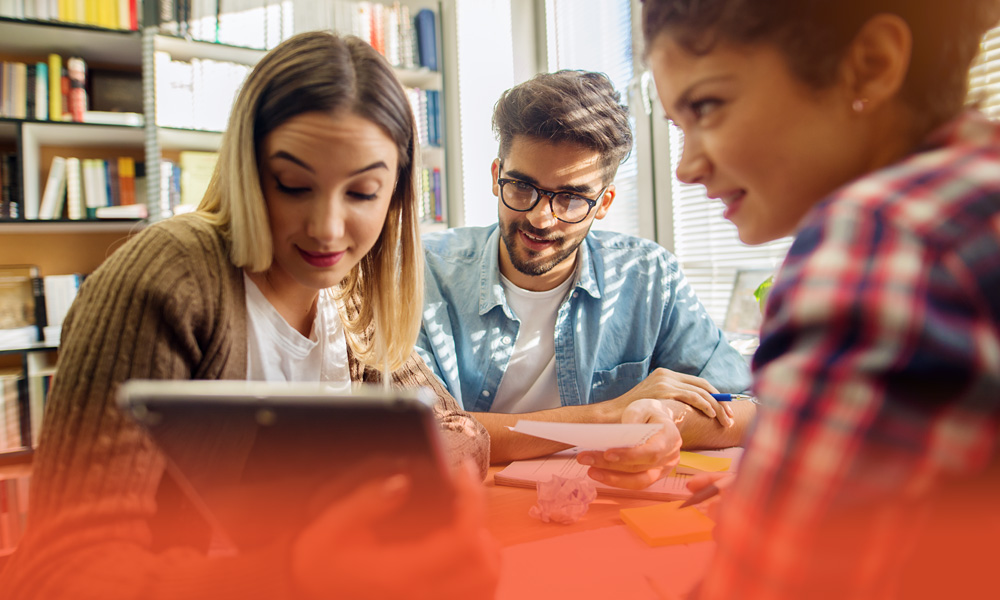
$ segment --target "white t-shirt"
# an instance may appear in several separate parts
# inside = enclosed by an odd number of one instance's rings
[[[561,406],[555,368],[554,345],[555,324],[559,307],[565,299],[577,277],[571,276],[554,289],[540,292],[524,290],[516,286],[501,274],[500,280],[505,292],[508,304],[520,323],[517,338],[506,370],[502,378],[490,412],[509,413],[521,413],[553,408]]]
[[[248,360],[247,365],[247,379],[262,381],[317,381],[328,382],[336,388],[348,389],[351,383],[347,357],[347,344],[341,317],[331,290],[322,290],[318,296],[316,315],[311,333],[308,338],[289,325],[248,276],[244,275],[248,321],[247,326]]]

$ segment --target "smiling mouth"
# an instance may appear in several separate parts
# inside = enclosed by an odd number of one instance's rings
[[[527,232],[523,230],[519,230],[519,233],[528,246],[533,249],[541,249],[549,246],[555,243],[555,240],[551,239],[547,239]]]
[[[740,209],[742,202],[746,195],[745,191],[741,190],[741,191],[718,198],[723,202],[726,207],[725,211],[723,213],[723,218],[730,219]]]
[[[337,252],[324,253],[310,252],[301,248],[297,248],[300,254],[305,261],[312,266],[322,268],[330,267],[339,262],[346,252],[346,250]]]

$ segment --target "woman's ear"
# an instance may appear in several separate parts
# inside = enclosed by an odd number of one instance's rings
[[[912,35],[908,25],[902,18],[892,14],[877,14],[862,26],[849,45],[842,61],[842,72],[849,93],[853,95],[854,109],[859,112],[867,108],[876,108],[895,98],[901,89],[910,65],[912,46]]]

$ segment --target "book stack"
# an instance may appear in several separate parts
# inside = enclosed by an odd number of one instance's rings
[[[440,168],[420,168],[417,179],[417,196],[420,200],[418,214],[420,221],[444,222],[445,218],[444,212],[445,208],[441,187],[441,173]]]
[[[64,216],[71,220],[113,218],[145,218],[147,213],[144,199],[140,197],[144,186],[143,180],[144,174],[143,163],[138,163],[130,156],[107,159],[85,159],[55,156],[52,160],[38,212],[38,219],[60,219]]]
[[[21,183],[19,175],[18,154],[13,152],[1,152],[0,157],[0,220],[14,220],[23,218],[23,211],[21,207]]]
[[[160,176],[161,180],[160,191],[161,189],[160,205],[161,215],[168,216],[193,211],[201,203],[215,169],[219,154],[213,152],[181,151],[178,162],[167,160],[161,162]]]
[[[45,321],[43,329],[43,335],[46,343],[59,345],[61,337],[61,328],[66,315],[76,296],[82,281],[81,275],[76,274],[68,274],[64,275],[49,275],[42,278],[45,309]]]
[[[407,88],[406,93],[415,117],[419,144],[425,147],[429,146],[440,147],[442,142],[441,133],[441,126],[442,120],[440,100],[440,90],[425,90],[417,88]]]
[[[89,25],[111,29],[138,30],[138,14],[141,9],[140,0],[72,0],[68,1],[38,0],[12,0],[0,3],[0,16],[18,19],[50,20]]]

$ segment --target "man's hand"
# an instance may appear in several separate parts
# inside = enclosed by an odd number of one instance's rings
[[[623,423],[663,423],[663,429],[654,435],[642,445],[630,448],[613,448],[603,452],[593,451],[578,453],[577,460],[582,464],[591,466],[587,475],[603,484],[630,489],[643,489],[671,472],[680,459],[681,437],[674,420],[673,414],[658,400],[645,399],[632,402],[621,416]]]
[[[734,415],[728,403],[721,403],[710,396],[714,393],[718,393],[717,389],[706,380],[696,376],[676,372],[663,368],[657,368],[645,379],[622,396],[604,403],[606,409],[613,411],[623,410],[633,402],[641,399],[676,400],[689,405],[711,418],[716,418],[724,427],[731,427],[734,423]]]

